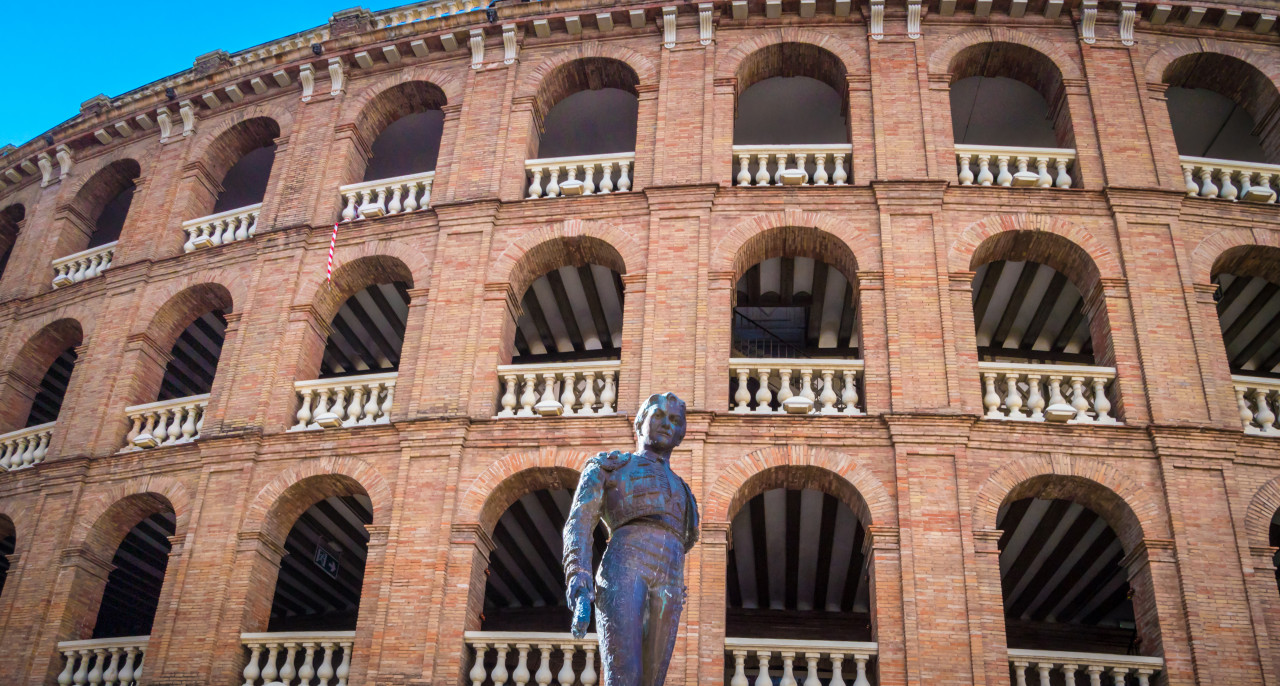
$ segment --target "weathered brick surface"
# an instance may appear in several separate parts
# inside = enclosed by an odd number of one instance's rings
[[[1143,653],[1165,658],[1164,683],[1280,684],[1280,605],[1268,528],[1280,504],[1280,441],[1243,436],[1212,296],[1214,273],[1228,269],[1280,280],[1280,222],[1272,207],[1186,198],[1164,97],[1167,85],[1205,85],[1199,64],[1248,101],[1272,150],[1280,51],[1272,37],[1140,25],[1135,46],[1120,44],[1114,12],[1103,9],[1095,45],[1083,44],[1068,11],[1058,20],[926,16],[922,39],[908,39],[904,10],[890,6],[884,41],[870,40],[865,19],[833,20],[820,3],[818,17],[732,19],[723,6],[712,43],[701,46],[694,9],[681,7],[676,49],[665,49],[652,25],[634,30],[619,12],[614,32],[522,34],[519,60],[506,66],[497,33],[487,35],[485,64],[472,70],[467,49],[446,52],[433,37],[429,56],[349,71],[345,91],[334,96],[322,67],[314,98],[302,104],[295,85],[200,113],[195,134],[161,144],[154,129],[107,145],[78,145],[73,174],[42,189],[36,181],[2,191],[0,211],[23,206],[11,257],[0,284],[0,433],[20,428],[44,368],[67,345],[81,352],[45,463],[0,477],[0,535],[12,528],[18,544],[0,602],[0,683],[48,684],[61,667],[55,643],[90,635],[112,553],[124,531],[149,513],[172,510],[178,522],[151,641],[145,684],[241,684],[240,632],[265,629],[284,538],[299,513],[326,495],[368,494],[374,509],[351,684],[457,684],[467,680],[463,631],[478,628],[494,523],[511,501],[537,487],[570,487],[590,453],[631,443],[629,415],[649,392],[673,389],[690,403],[688,438],[673,459],[703,504],[703,540],[687,561],[689,599],[669,682],[721,682],[729,528],[737,509],[765,487],[818,487],[850,505],[865,524],[880,685],[1005,683],[1008,667],[998,559],[996,513],[1009,498],[1068,497],[1100,513],[1121,535]],[[867,417],[731,416],[727,367],[734,282],[754,262],[779,255],[822,257],[857,284]],[[1116,428],[983,421],[971,300],[974,270],[996,259],[1032,259],[1062,270],[1085,295],[1097,361],[1117,368]],[[625,288],[618,418],[494,420],[499,365],[513,358],[514,315],[524,288],[546,270],[593,261],[620,272]],[[849,187],[742,189],[731,186],[733,114],[737,95],[757,79],[797,73],[829,82],[847,103],[853,169]],[[296,382],[316,376],[331,317],[347,295],[386,279],[406,282],[411,299],[392,425],[291,434]],[[957,187],[948,91],[955,79],[978,73],[1032,79],[1048,99],[1061,144],[1077,148],[1076,189]],[[567,93],[604,84],[632,89],[640,97],[632,194],[524,201],[523,161],[537,154],[542,115]],[[321,283],[341,185],[360,180],[376,133],[398,114],[438,106],[445,114],[431,210],[342,225],[332,287]],[[125,407],[154,399],[169,350],[185,324],[214,306],[228,313],[228,330],[200,442],[124,454]],[[239,152],[272,139],[279,147],[256,238],[184,255],[181,223],[210,210],[221,175]],[[101,277],[52,292],[50,260],[85,247],[94,210],[123,177],[137,174],[139,187],[113,267]],[[408,27],[334,37],[325,54],[373,51]],[[85,133],[105,124],[110,113],[86,115]],[[517,5],[502,12],[541,13],[540,5]]]

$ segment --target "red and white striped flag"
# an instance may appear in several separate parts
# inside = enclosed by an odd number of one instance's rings
[[[338,231],[339,223],[335,222],[329,249],[326,273],[326,285],[331,286],[334,257],[335,248]]]

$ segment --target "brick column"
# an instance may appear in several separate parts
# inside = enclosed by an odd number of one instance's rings
[[[699,619],[695,630],[697,641],[693,649],[697,651],[697,673],[699,681],[715,683],[723,680],[725,667],[724,646],[726,630],[728,544],[731,522],[707,522],[701,524],[700,540],[698,545],[700,558],[700,574],[696,582],[697,594],[689,593],[689,603],[697,602]],[[683,618],[682,624],[687,625]]]
[[[1262,653],[1262,667],[1265,683],[1270,686],[1280,682],[1280,595],[1277,591],[1275,556],[1278,548],[1274,546],[1250,546],[1245,570],[1250,600],[1250,618],[1255,631],[1259,636],[1259,643]]]
[[[56,644],[61,641],[85,639],[91,637],[102,596],[112,566],[110,560],[103,559],[84,546],[62,549],[56,570],[49,570],[54,576],[53,589],[42,627],[31,643],[31,667],[26,683],[32,686],[42,686],[54,682],[63,665],[61,654],[57,652]]]
[[[1184,297],[1190,305],[1190,323],[1193,334],[1192,342],[1202,366],[1200,376],[1211,421],[1214,425],[1227,430],[1237,431],[1243,428],[1236,398],[1229,360],[1226,350],[1214,295],[1219,288],[1215,283],[1184,285]]]
[[[959,407],[963,413],[980,415],[984,412],[979,369],[972,294],[972,286],[976,273],[972,271],[948,273],[952,316],[955,332],[953,343],[957,367],[954,372],[960,396]]]
[[[1077,156],[1075,176],[1079,179],[1078,185],[1088,190],[1101,190],[1108,182],[1107,170],[1103,166],[1098,137],[1097,124],[1093,116],[1093,110],[1087,81],[1083,79],[1064,79],[1063,84],[1066,107],[1071,118],[1072,130]],[[1117,185],[1129,186],[1131,182],[1122,178],[1110,181]]]
[[[222,432],[224,420],[227,416],[227,407],[234,384],[234,370],[239,368],[237,362],[240,356],[239,346],[242,342],[241,323],[245,312],[241,310],[224,314],[226,321],[223,343],[219,355],[218,365],[210,391],[210,398],[204,414],[201,435],[206,438]]]
[[[709,153],[711,157],[708,161],[709,177],[705,181],[730,188],[734,183],[732,177],[735,160],[732,154],[734,131],[736,123],[736,114],[735,110],[737,85],[737,77],[713,79],[711,104],[712,124],[714,128],[709,135]]]
[[[506,149],[510,153],[505,161],[499,161],[500,176],[498,197],[505,202],[516,202],[526,197],[525,178],[525,164],[527,160],[536,158],[539,138],[535,125],[533,114],[534,96],[523,96],[513,100],[509,116],[509,129],[506,134],[507,138]],[[468,161],[474,165],[484,164],[482,160],[474,159]]]
[[[1142,642],[1140,654],[1162,656],[1165,662],[1163,677],[1167,684],[1196,684],[1197,663],[1193,658],[1183,602],[1184,595],[1173,540],[1147,538],[1127,553],[1120,563],[1125,572],[1132,591],[1132,598],[1139,637]],[[1201,668],[1215,673],[1220,664],[1215,661],[1201,665]],[[1226,679],[1223,683],[1236,683]]]
[[[383,603],[381,592],[388,570],[385,566],[390,529],[388,525],[364,525],[370,536],[367,544],[364,574],[360,594],[356,631],[349,682],[355,684],[377,682],[369,678],[369,667],[375,660],[380,649],[384,627],[380,620],[384,615],[380,610]]]
[[[285,553],[282,543],[277,543],[260,531],[241,531],[237,533],[232,563],[222,582],[226,587],[222,608],[223,614],[213,638],[203,651],[210,666],[208,684],[227,684],[242,683],[242,675],[249,655],[241,645],[240,633],[266,631],[268,623],[281,561]]]
[[[391,413],[392,421],[411,418],[410,412],[417,399],[437,388],[440,380],[430,373],[430,362],[422,358],[420,353],[429,340],[430,333],[428,316],[429,288],[420,286],[407,290],[409,300],[405,331],[397,374],[395,397]]]
[[[985,671],[984,677],[991,682],[1000,682],[1008,671],[1008,646],[1004,613],[999,541],[1004,532],[998,529],[983,529],[972,532],[973,555],[976,571],[969,583],[968,597],[976,601],[968,607],[968,623],[975,663],[974,668],[975,679]]]
[[[1158,184],[1152,150],[1143,126],[1143,113],[1137,86],[1139,77],[1134,68],[1134,53],[1114,40],[1100,40],[1094,45],[1081,44],[1080,49],[1086,72],[1094,87],[1088,91],[1092,107],[1088,108],[1097,116],[1096,127],[1103,166],[1102,181],[1108,185],[1131,187],[1154,187]],[[1098,84],[1107,84],[1106,88],[1099,88]],[[1080,108],[1072,107],[1073,114]]]
[[[468,683],[467,673],[470,667],[470,653],[464,642],[465,630],[479,630],[489,557],[495,547],[487,532],[478,524],[453,524],[448,546],[446,566],[446,603],[441,612],[439,631],[433,644],[427,648],[429,657],[434,652],[434,663],[429,662],[422,676],[426,683]]]
[[[162,579],[161,590],[145,655],[146,673],[157,682],[162,682],[160,675],[180,674],[191,675],[193,665],[184,654],[182,636],[197,625],[189,622],[179,623],[182,581],[186,575],[185,535],[168,536],[171,547]],[[174,643],[175,633],[180,638]],[[177,659],[170,660],[169,655],[173,655]]]
[[[883,271],[860,271],[856,274],[859,314],[858,318],[860,354],[864,362],[864,378],[863,399],[867,414],[874,415],[892,411],[891,384],[889,367],[888,334]]]
[[[908,683],[906,638],[904,619],[904,600],[903,569],[900,546],[900,533],[897,527],[872,525],[867,527],[863,553],[868,560],[870,584],[872,635],[878,646],[877,674],[879,686],[902,686]]]
[[[1146,137],[1153,152],[1156,171],[1160,187],[1185,193],[1185,181],[1180,162],[1180,157],[1169,114],[1167,94],[1168,84],[1162,83],[1146,83],[1140,102],[1144,113]]]
[[[726,271],[708,273],[708,297],[705,323],[702,327],[706,353],[703,369],[704,375],[705,398],[696,409],[714,412],[727,411],[730,407],[730,388],[729,361],[732,355],[732,312],[735,295],[736,277],[735,272]],[[691,409],[695,406],[690,402]]]
[[[1115,367],[1117,376],[1114,383],[1112,416],[1129,424],[1141,425],[1151,422],[1149,391],[1153,390],[1145,384],[1143,368],[1133,314],[1133,306],[1126,280],[1103,278],[1095,288],[1082,296],[1082,309],[1088,319],[1095,358],[1101,365]]]
[[[658,94],[659,88],[657,84],[639,84],[637,88],[638,99],[637,122],[637,131],[634,149],[636,156],[631,170],[632,190],[639,191],[655,183],[655,175],[659,157],[667,147],[666,141],[659,145],[656,132],[660,110]]]
[[[508,283],[485,283],[479,327],[479,335],[473,369],[468,414],[475,419],[493,417],[501,407],[493,403],[498,394],[498,385],[505,382],[497,374],[497,365],[510,363],[515,351],[514,341],[519,307],[519,301]],[[436,392],[448,392],[443,387]]]
[[[617,402],[615,411],[632,416],[649,392],[642,390],[643,348],[644,331],[646,326],[646,296],[647,274],[643,272],[632,272],[621,276],[623,286],[622,339],[620,343],[620,368],[617,386]]]

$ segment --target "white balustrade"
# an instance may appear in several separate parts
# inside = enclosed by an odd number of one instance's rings
[[[56,682],[61,686],[89,684],[93,686],[133,686],[142,680],[143,662],[150,636],[135,636],[131,637],[67,641],[58,643],[56,648],[65,657],[65,664]]]
[[[1104,683],[1123,686],[1127,683],[1135,683],[1139,686],[1149,686],[1154,675],[1163,670],[1163,660],[1157,657],[1017,649],[1008,649],[1014,686],[1048,686],[1061,683],[1072,685],[1077,684],[1077,677],[1086,678],[1091,686],[1100,686]]]
[[[1245,434],[1272,436],[1280,436],[1280,422],[1276,421],[1280,413],[1280,379],[1273,379],[1236,375],[1232,378],[1241,420]]]
[[[736,145],[732,147],[735,170],[734,185],[739,186],[842,186],[847,184],[851,174],[852,146],[848,144],[822,145]]]
[[[52,284],[55,289],[83,281],[101,274],[111,266],[115,251],[118,242],[113,242],[76,253],[59,259],[53,260],[52,264],[55,274]]]
[[[806,686],[820,686],[825,680],[826,686],[871,686],[867,675],[868,663],[877,654],[878,645],[872,642],[815,641],[782,639],[740,638],[725,638],[726,665],[733,675],[729,680],[730,686],[771,686],[774,682],[771,672],[778,671],[783,686],[795,686],[802,683]],[[804,672],[804,680],[799,679],[797,675],[798,661]],[[819,674],[830,674],[829,678],[820,680]]]
[[[354,631],[331,631],[327,632],[291,632],[241,633],[241,643],[249,652],[248,661],[242,673],[244,679],[243,686],[262,686],[268,684],[288,686],[311,686],[314,682],[326,686],[347,686],[353,655]]]
[[[10,471],[30,467],[43,461],[46,455],[55,422],[49,422],[0,435],[0,471]]]
[[[863,415],[858,387],[863,371],[863,360],[829,359],[779,359],[733,358],[729,360],[730,378],[737,381],[737,387],[731,399],[731,410],[736,413],[788,414]],[[747,384],[753,379],[758,383],[757,389],[753,393]]]
[[[539,686],[548,686],[553,680],[560,686],[593,686],[598,682],[600,669],[596,653],[598,642],[596,634],[588,634],[580,640],[568,633],[516,632],[493,632],[467,631],[464,640],[474,651],[471,668],[468,674],[472,686],[480,686],[488,680],[495,686],[504,686],[512,681],[517,686],[525,686],[532,680]],[[492,667],[487,663],[492,655]]]
[[[195,219],[183,223],[182,228],[187,234],[187,240],[183,247],[185,252],[191,252],[195,250],[248,239],[256,235],[257,223],[262,207],[261,203],[251,205]]]
[[[374,374],[308,381],[296,382],[295,387],[300,403],[292,431],[384,424],[390,423],[397,372]]]
[[[615,360],[544,364],[512,365],[499,365],[498,370],[502,393],[497,418],[514,417],[555,416],[578,417],[614,415],[616,411],[617,381],[621,361]]]
[[[427,172],[346,185],[338,189],[343,200],[342,221],[348,222],[358,219],[370,219],[427,209],[430,204],[432,186],[435,172]]]
[[[373,14],[372,20],[376,29],[380,29],[392,26],[437,18],[453,14],[480,10],[486,8],[487,2],[480,0],[430,0],[426,2],[417,3],[398,7]]]
[[[1119,423],[1110,413],[1112,405],[1107,396],[1108,388],[1115,377],[1115,369],[1110,367],[993,362],[979,362],[985,418],[1022,421],[1111,424]]]
[[[124,451],[152,448],[187,443],[199,439],[210,394],[192,396],[127,407],[124,412],[131,423],[131,428],[127,436]]]
[[[1241,162],[1217,159],[1187,156],[1180,156],[1186,192],[1189,197],[1214,198],[1235,201],[1240,200],[1259,203],[1275,203],[1277,196],[1276,189],[1280,188],[1280,165]]]
[[[1071,188],[1074,182],[1070,169],[1076,159],[1076,151],[1072,149],[1048,148],[1030,148],[999,146],[955,145],[960,185],[999,186],[1010,187]]]
[[[635,156],[634,152],[526,160],[525,166],[528,191],[527,199],[626,192],[631,190],[631,177]]]

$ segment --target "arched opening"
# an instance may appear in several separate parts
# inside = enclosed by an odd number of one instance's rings
[[[616,407],[618,362],[621,352],[624,294],[622,276],[625,266],[619,253],[609,244],[593,237],[547,241],[526,253],[513,276],[513,287],[522,288],[519,310],[506,326],[510,333],[510,364],[500,366],[499,416],[570,415],[612,414]]]
[[[0,515],[0,599],[4,598],[3,593],[8,580],[8,575],[11,564],[10,556],[14,555],[16,548],[16,529],[11,519],[4,515]]]
[[[20,204],[13,204],[0,211],[0,278],[2,278],[8,263],[19,232],[25,219],[25,207]]]
[[[1048,56],[1024,45],[1004,42],[988,42],[967,47],[954,57],[950,66],[950,95],[952,124],[961,184],[1041,187],[1078,185],[1079,175],[1075,167],[1075,140],[1061,71]]]
[[[32,401],[25,425],[31,427],[56,421],[63,403],[73,369],[78,356],[74,346],[70,346],[59,352],[41,378],[36,395]]]
[[[1274,392],[1280,385],[1280,248],[1265,246],[1238,246],[1224,252],[1214,264],[1212,278],[1217,287],[1214,297],[1244,432],[1253,434],[1280,435],[1280,395]]]
[[[211,391],[225,335],[227,321],[223,309],[213,309],[199,315],[181,333],[170,351],[170,359],[165,367],[157,400],[162,401],[207,394]]]
[[[397,280],[372,284],[354,293],[343,302],[329,323],[331,332],[326,340],[319,378],[324,379],[356,375],[398,371],[407,318],[409,299],[408,282]]]
[[[438,86],[424,81],[410,81],[388,89],[377,95],[362,111],[355,124],[369,151],[367,157],[358,161],[349,174],[353,181],[372,181],[435,171],[443,127],[443,113],[441,109],[446,103],[446,97]]]
[[[1179,155],[1245,162],[1280,163],[1280,135],[1276,130],[1273,109],[1280,97],[1273,83],[1253,65],[1234,57],[1215,53],[1193,53],[1174,60],[1164,69],[1163,82],[1169,86],[1166,93],[1169,114]]]
[[[77,216],[72,219],[88,239],[79,241],[82,249],[99,247],[118,240],[133,200],[137,179],[141,173],[140,165],[134,160],[126,159],[112,163],[96,173],[79,192],[73,202]]]
[[[629,172],[634,156],[637,127],[639,77],[627,63],[611,58],[589,57],[574,60],[555,68],[545,78],[535,97],[532,115],[534,135],[530,136],[526,165],[528,197],[588,194],[630,190]]]
[[[1270,521],[1268,543],[1270,546],[1280,548],[1280,510],[1277,510]],[[1273,562],[1276,566],[1275,575],[1278,590],[1280,590],[1280,549],[1273,556]]]
[[[276,139],[282,135],[278,123],[269,117],[256,117],[239,122],[218,136],[206,154],[204,162],[209,176],[220,181],[215,188],[204,191],[209,196],[198,199],[196,213],[203,215],[218,214],[260,204],[265,196],[276,152]],[[201,185],[197,192],[203,191]]]
[[[366,494],[331,496],[315,501],[299,516],[286,537],[267,628],[267,632],[319,631],[353,631],[356,626],[370,535],[364,527],[372,523],[372,503]]]
[[[60,411],[77,357],[76,348],[83,343],[83,334],[78,322],[70,319],[62,319],[47,325],[29,339],[15,358],[10,372],[15,381],[7,384],[0,402],[0,431],[12,431],[26,427],[33,427],[55,421]]]
[[[812,44],[787,42],[768,46],[751,54],[739,65],[736,75],[733,145],[735,181],[737,185],[760,185],[843,184],[848,177],[850,163],[849,90],[846,67],[837,55]]]
[[[862,410],[861,324],[859,315],[856,259],[847,245],[834,235],[813,228],[785,227],[770,230],[751,239],[739,251],[734,264],[738,277],[734,295],[731,332],[730,389],[731,409],[736,412],[840,413],[859,414]]]
[[[1118,403],[1114,383],[1114,354],[1110,339],[1110,331],[1098,270],[1086,251],[1059,235],[1041,231],[1007,231],[985,240],[973,255],[970,268],[974,270],[972,298],[976,339],[987,417],[1002,419],[1115,423],[1110,409]],[[1073,365],[1096,366],[1091,373],[1054,368]]]
[[[117,547],[111,563],[112,568],[103,591],[101,604],[91,638],[107,638],[150,635],[171,548],[170,538],[175,534],[175,517],[171,509],[150,514],[131,528]]]
[[[824,682],[832,677],[832,654],[843,654],[845,678],[854,682],[856,644],[875,641],[872,571],[865,549],[867,527],[870,523],[862,496],[845,479],[818,467],[775,467],[752,476],[734,496],[726,564],[726,650],[731,652],[743,638],[752,644],[768,644],[773,640],[825,643],[819,663],[809,663],[803,679],[798,673],[804,663],[804,648],[796,649],[796,681],[816,677]],[[737,671],[754,683],[763,666],[754,651],[747,651],[742,665],[726,659],[726,684]],[[785,668],[779,650],[791,650],[780,645],[764,662],[772,676],[781,677]],[[873,660],[867,675],[872,684],[878,682]],[[856,662],[858,672],[868,667],[865,654]],[[844,650],[829,647],[843,642]]]

